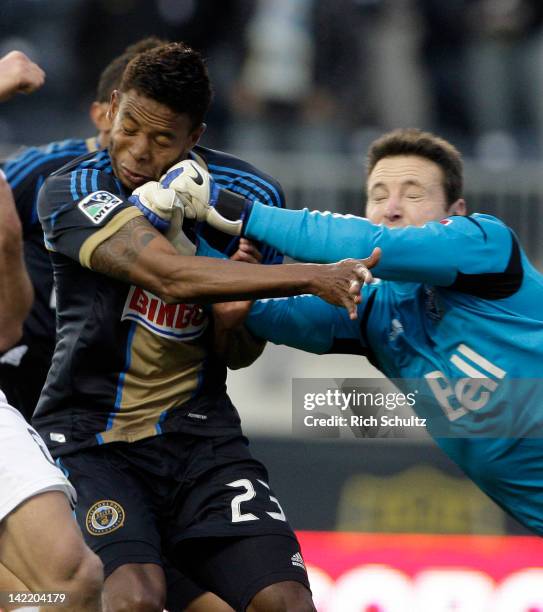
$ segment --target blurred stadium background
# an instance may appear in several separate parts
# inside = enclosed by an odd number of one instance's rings
[[[24,51],[47,71],[47,85],[34,95],[5,104],[0,113],[0,154],[6,155],[22,146],[94,134],[87,114],[99,71],[127,45],[148,34],[190,43],[206,55],[216,95],[202,144],[237,154],[281,180],[290,206],[361,214],[364,153],[370,141],[385,130],[408,125],[432,130],[452,141],[465,155],[467,200],[471,210],[496,214],[510,224],[518,233],[532,260],[543,269],[543,2],[539,0],[153,0],[0,0],[0,56],[13,48]],[[269,345],[261,359],[249,369],[230,374],[229,387],[257,455],[267,463],[275,489],[296,529],[301,530],[320,610],[348,612],[487,610],[534,612],[543,610],[543,546],[485,497],[422,434],[401,439],[367,437],[363,439],[298,439],[291,434],[292,378],[350,379],[379,376],[363,358],[339,356],[318,357]]]

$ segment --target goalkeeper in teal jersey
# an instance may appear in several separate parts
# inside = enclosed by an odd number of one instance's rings
[[[240,202],[236,210],[229,200],[227,210],[215,188],[213,214],[200,194],[184,181],[185,212],[215,223],[223,215],[222,228],[265,243],[300,261],[331,262],[348,257],[364,257],[380,246],[382,259],[372,271],[380,280],[364,287],[357,320],[352,320],[343,309],[330,306],[312,295],[255,302],[245,323],[255,336],[318,354],[340,352],[366,355],[388,378],[403,379],[402,387],[420,392],[414,407],[441,448],[493,499],[520,522],[543,535],[543,276],[531,265],[512,231],[495,217],[479,214],[467,215],[462,193],[462,164],[459,152],[445,140],[417,130],[396,130],[375,141],[369,151],[366,218],[305,211],[288,211]],[[227,328],[236,318],[235,305],[215,307]],[[245,310],[239,304],[238,319]]]

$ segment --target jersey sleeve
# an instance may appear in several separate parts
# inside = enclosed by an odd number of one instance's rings
[[[17,210],[23,226],[24,237],[26,237],[33,226],[39,226],[37,207],[38,193],[46,178],[60,166],[57,159],[52,160],[48,158],[38,149],[31,148],[7,160],[3,168],[13,193]],[[64,163],[62,159],[60,165]]]
[[[382,249],[381,261],[373,270],[374,275],[382,279],[422,282],[444,287],[451,287],[460,275],[501,274],[508,269],[514,248],[515,239],[510,229],[497,219],[489,215],[455,216],[419,227],[390,228],[372,223],[365,218],[328,213],[310,212],[306,209],[299,211],[283,211],[254,204],[245,231],[247,237],[265,242],[297,260],[325,263],[337,261],[346,258],[366,258],[376,246]]]
[[[39,225],[37,206],[39,192],[47,177],[66,163],[86,152],[81,141],[72,140],[61,143],[54,143],[47,147],[31,147],[15,154],[6,160],[3,169],[14,195],[17,209],[23,225],[25,238],[31,230]]]
[[[358,320],[351,321],[345,308],[334,306],[314,296],[304,295],[286,298],[276,298],[259,300],[255,302],[245,323],[253,335],[280,345],[285,345],[316,354],[337,353],[366,354],[360,322],[364,319],[365,304],[360,305]]]
[[[97,170],[83,169],[60,175],[56,175],[47,179],[40,193],[38,204],[39,217],[45,234],[45,243],[48,250],[61,253],[77,261],[83,266],[90,268],[90,260],[95,249],[102,243],[118,231],[129,221],[142,215],[141,211],[129,202],[122,193],[120,185],[112,175]]]

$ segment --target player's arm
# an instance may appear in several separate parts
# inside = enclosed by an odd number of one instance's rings
[[[18,341],[22,334],[22,325],[32,305],[33,295],[32,285],[25,266],[23,256],[22,229],[21,223],[16,211],[15,205],[11,191],[7,182],[2,174],[0,178],[0,352],[4,352],[10,348]]]
[[[266,340],[255,336],[249,331],[243,323],[252,305],[253,301],[237,301],[213,304],[214,326],[213,330],[214,336],[214,353],[221,356],[230,369],[238,369],[250,366],[262,353],[266,344]]]
[[[294,297],[258,300],[251,305],[250,302],[214,305],[215,315],[224,329],[238,329],[242,325],[254,337],[267,340],[279,345],[284,345],[317,354],[334,353],[334,352],[364,354],[364,344],[360,323],[367,301],[358,306],[359,318],[355,321],[351,320],[344,310],[313,296],[303,295]]]
[[[347,261],[327,266],[308,264],[268,267],[264,275],[261,268],[252,264],[180,255],[168,240],[145,219],[139,209],[121,195],[113,177],[103,172],[80,170],[66,175],[49,177],[40,193],[39,212],[48,248],[79,261],[81,265],[123,281],[148,289],[168,302],[209,302],[305,293],[311,293],[348,308],[352,316],[356,316],[355,304],[359,302],[360,286],[369,273],[362,262]],[[367,264],[373,266],[379,255],[375,255]]]
[[[249,214],[244,233],[247,237],[268,243],[296,259],[303,261],[327,262],[342,257],[358,257],[378,246],[384,252],[373,273],[383,279],[425,282],[444,287],[452,286],[463,275],[500,274],[508,268],[511,257],[514,239],[509,229],[496,219],[481,215],[470,217],[455,217],[441,222],[431,222],[421,227],[390,228],[372,223],[365,218],[316,212],[273,210],[255,203]]]
[[[185,209],[185,216],[209,223],[224,232],[262,242],[299,261],[330,262],[346,257],[364,257],[376,247],[382,248],[383,256],[373,273],[384,279],[424,282],[449,288],[459,281],[462,286],[477,285],[473,277],[482,274],[498,274],[508,271],[515,246],[511,232],[498,220],[482,215],[470,217],[457,217],[444,223],[432,222],[422,227],[390,228],[374,224],[365,218],[317,212],[284,210],[262,205],[220,188],[208,174],[189,160],[181,162],[170,169],[161,181],[176,191]],[[467,281],[462,275],[469,275],[473,279]],[[518,269],[511,274],[520,274]]]
[[[241,324],[251,306],[251,301],[214,303],[212,309],[214,316],[213,336],[214,352],[222,357],[225,363],[230,369],[234,370],[250,366],[262,354],[267,341],[255,337]],[[258,264],[262,258],[256,246],[245,239],[241,239],[240,246],[248,248],[239,249],[230,259],[234,261],[244,261],[248,263]],[[197,254],[226,259],[224,254],[212,248],[204,239],[199,237]],[[225,314],[225,310],[231,308],[236,312],[240,305],[244,312],[238,324],[232,323]]]
[[[366,272],[353,260],[325,266],[314,264],[299,264],[271,267],[263,274],[262,269],[251,264],[207,257],[180,256],[168,241],[143,218],[139,217],[131,220],[93,250],[89,268],[115,278],[148,289],[167,302],[193,302],[208,303],[212,302],[309,293],[321,296],[325,299],[349,308],[351,312],[355,311],[355,302],[359,302],[355,285],[350,281],[363,282]]]

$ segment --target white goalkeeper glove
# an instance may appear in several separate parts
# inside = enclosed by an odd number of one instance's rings
[[[251,205],[250,201],[230,191],[220,188],[212,178],[210,174],[203,169],[193,160],[185,160],[173,166],[161,178],[160,182],[163,187],[175,190],[184,205],[185,217],[206,222],[213,227],[225,233],[236,236],[241,235],[244,218]]]
[[[174,190],[165,188],[158,181],[150,181],[135,189],[132,194],[128,199],[140,209],[152,225],[161,232],[164,233],[169,229],[173,213],[176,209],[183,208],[183,204]]]
[[[175,207],[171,219],[169,229],[166,231],[165,236],[174,247],[179,254],[187,256],[196,254],[196,246],[185,234],[182,229],[184,217],[184,212],[183,207]]]
[[[128,199],[139,208],[154,227],[164,234],[181,255],[195,255],[196,247],[187,237],[182,230],[184,215],[184,205],[174,190],[162,187],[158,181],[150,181],[135,189]]]

